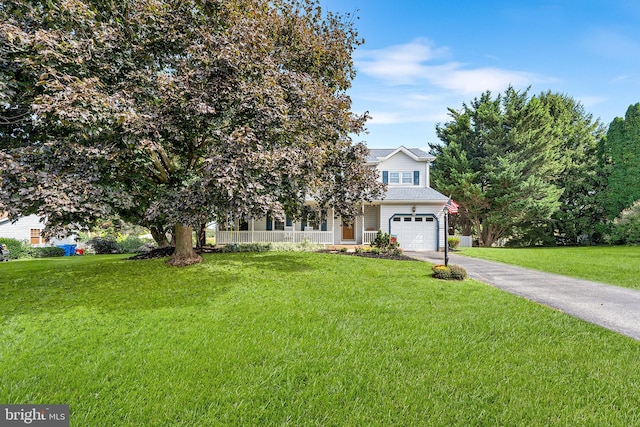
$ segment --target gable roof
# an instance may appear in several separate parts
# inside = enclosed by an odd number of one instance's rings
[[[401,146],[394,149],[369,149],[369,156],[367,159],[367,163],[372,164],[377,164],[386,160],[401,152],[413,159],[413,160],[421,162],[428,162],[436,159],[423,150],[416,148],[411,148],[411,149]]]

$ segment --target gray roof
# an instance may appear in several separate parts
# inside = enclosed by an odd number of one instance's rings
[[[399,148],[393,148],[391,149],[370,149],[369,157],[368,157],[367,161],[372,162],[376,162],[380,158],[384,158],[391,154]],[[408,148],[404,147],[416,156],[422,158],[427,157],[431,157],[429,153],[417,148]]]
[[[447,202],[449,198],[448,197],[429,187],[388,187],[384,201],[412,201],[435,202]]]

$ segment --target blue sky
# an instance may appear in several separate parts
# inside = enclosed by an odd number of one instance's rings
[[[519,89],[531,86],[530,95],[549,90],[568,95],[581,102],[587,111],[607,125],[617,116],[623,117],[629,105],[640,102],[640,0],[622,0],[508,1],[438,0],[320,0],[324,10],[356,14],[355,27],[366,42],[354,54],[357,73],[350,93],[355,113],[369,111],[372,117],[367,126],[369,133],[355,137],[354,141],[364,141],[369,148],[390,148],[402,145],[426,149],[429,142],[437,142],[434,125],[447,121],[447,108],[457,109],[485,91],[501,92],[510,84]]]

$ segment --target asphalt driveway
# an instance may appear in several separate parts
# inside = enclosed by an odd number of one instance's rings
[[[640,291],[594,282],[526,269],[501,263],[450,254],[448,263],[462,265],[471,277],[495,287],[556,309],[578,318],[633,338],[640,341]],[[405,255],[435,264],[444,264],[444,253],[407,251]]]

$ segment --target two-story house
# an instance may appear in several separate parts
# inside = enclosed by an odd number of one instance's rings
[[[371,149],[367,164],[379,170],[379,179],[388,185],[384,199],[362,204],[362,215],[350,223],[344,222],[330,210],[322,223],[307,221],[294,222],[287,218],[282,221],[278,221],[271,218],[248,219],[240,223],[222,225],[216,234],[217,244],[259,242],[301,242],[306,240],[312,243],[325,244],[369,244],[375,237],[379,229],[396,237],[401,248],[408,250],[438,250],[444,247],[445,238],[444,221],[444,208],[448,200],[446,196],[430,188],[430,163],[435,158],[420,149],[409,149],[401,146],[395,149]]]

